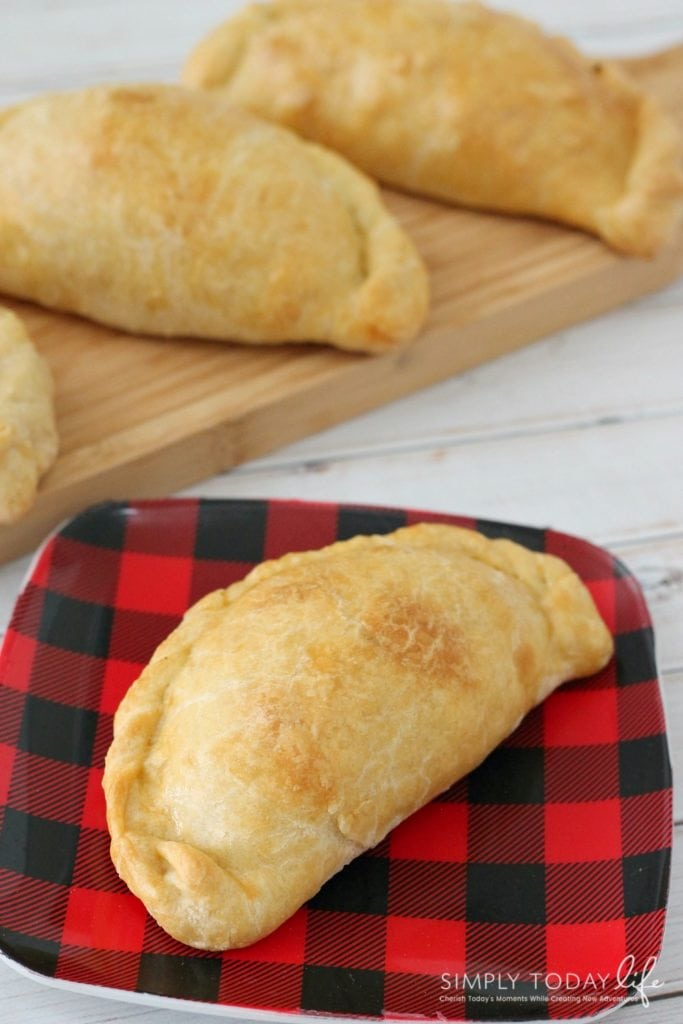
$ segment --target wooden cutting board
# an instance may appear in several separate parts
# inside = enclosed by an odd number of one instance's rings
[[[357,356],[320,346],[296,345],[259,349],[229,344],[133,337],[25,303],[5,302],[24,317],[36,342],[51,364],[56,382],[61,455],[45,480],[35,506],[19,524],[0,528],[0,562],[31,550],[57,522],[98,500],[163,495],[509,351],[665,285],[683,271],[683,238],[652,262],[619,257],[594,238],[555,225],[453,209],[433,202],[387,192],[387,202],[417,243],[431,271],[433,306],[428,325],[418,340],[405,350],[380,357]],[[630,70],[670,108],[683,124],[683,46],[652,57],[629,62]]]

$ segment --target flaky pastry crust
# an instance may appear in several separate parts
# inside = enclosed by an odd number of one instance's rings
[[[0,290],[134,332],[268,343],[292,340],[330,342],[343,348],[379,353],[415,336],[425,318],[428,302],[427,273],[411,242],[384,206],[375,185],[338,156],[214,97],[175,86],[100,87],[39,98],[0,113]]]
[[[12,523],[21,517],[33,504],[40,478],[54,462],[58,448],[58,437],[55,418],[52,377],[45,361],[35,348],[19,318],[8,310],[0,308],[0,527]]]
[[[612,640],[583,584],[562,560],[452,526],[421,524],[384,536],[360,536],[318,551],[291,554],[255,568],[243,581],[201,599],[161,646],[119,707],[104,776],[112,859],[119,873],[164,929],[177,939],[199,948],[218,949],[248,945],[277,927],[349,860],[381,840],[391,828],[472,769],[519,724],[522,717],[564,680],[598,671],[612,654]]]
[[[184,80],[192,86],[218,91],[229,99],[335,149],[378,179],[411,191],[475,207],[556,219],[598,234],[616,249],[635,255],[650,256],[671,237],[683,208],[680,134],[669,117],[617,65],[586,59],[566,40],[548,36],[529,21],[470,2],[453,3],[448,0],[279,0],[250,5],[199,44],[184,68]]]

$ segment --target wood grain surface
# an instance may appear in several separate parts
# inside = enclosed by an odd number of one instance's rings
[[[152,496],[168,493],[526,344],[538,338],[654,290],[677,277],[683,267],[683,242],[670,247],[652,262],[619,257],[593,238],[555,225],[459,210],[417,198],[386,192],[387,201],[416,242],[430,269],[434,303],[426,330],[413,345],[383,357],[356,356],[320,346],[301,345],[261,348],[188,340],[164,340],[131,336],[28,304],[6,301],[25,318],[39,348],[50,362],[56,379],[61,451],[57,464],[45,479],[35,506],[24,520],[0,531],[0,562],[30,550],[56,523],[88,504],[107,498]],[[630,63],[635,75],[683,119],[683,51],[682,47]]]

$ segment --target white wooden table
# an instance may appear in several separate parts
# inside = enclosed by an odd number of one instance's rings
[[[607,316],[566,331],[505,358],[208,481],[187,493],[226,497],[298,497],[414,506],[561,529],[607,546],[635,571],[645,590],[655,623],[659,663],[665,692],[674,769],[683,764],[683,288],[683,283]],[[173,79],[190,44],[240,3],[235,0],[2,0],[0,7],[0,104],[43,91],[81,86],[100,80]],[[507,4],[571,36],[595,53],[638,53],[683,40],[683,0],[545,0],[512,0]],[[24,978],[0,964],[0,1020],[21,1024],[87,1024],[144,1020],[152,1024],[195,1024],[208,1018],[57,991]],[[648,1006],[623,1007],[611,1017],[615,1024],[644,1020],[659,1024],[683,1020],[683,788],[677,788],[675,804],[678,832],[664,951],[653,975],[661,982]],[[28,559],[0,568],[0,633],[4,629]]]

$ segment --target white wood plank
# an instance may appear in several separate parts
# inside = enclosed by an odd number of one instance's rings
[[[683,438],[683,415],[604,425],[587,430],[575,429],[535,436],[507,437],[475,444],[308,463],[286,463],[287,450],[282,450],[283,466],[272,467],[255,462],[188,490],[186,494],[298,498],[419,507],[554,528],[583,536],[602,544],[675,531],[683,521],[683,476],[679,470]]]
[[[678,0],[651,0],[646,5],[640,0],[602,0],[598,3],[591,4],[586,0],[573,4],[565,2],[551,4],[544,0],[512,0],[496,4],[539,21],[548,30],[568,35],[580,46],[589,52],[606,55],[621,55],[629,53],[642,53],[672,45],[683,38],[683,4]]]
[[[631,1004],[614,1012],[603,1019],[611,1024],[679,1024],[683,1015],[683,997],[679,996],[674,998],[661,999],[654,1001],[646,1008],[639,1004]]]
[[[636,544],[610,544],[610,550],[625,563],[638,580],[643,590],[652,618],[655,629],[657,660],[660,671],[683,668],[683,631],[680,626],[683,621],[683,532],[675,535],[656,538]]]
[[[101,81],[175,79],[190,48],[208,31],[241,5],[237,0],[203,0],[193,3],[177,0],[100,0],[95,4],[82,0],[54,3],[48,1],[27,3],[4,0],[0,13],[0,37],[4,40],[2,70],[0,74],[0,101],[7,103],[44,90],[73,88]]]
[[[649,0],[646,6],[641,0],[601,0],[597,3],[586,0],[571,2],[564,0],[550,4],[545,0],[497,0],[494,6],[521,13],[557,30],[588,32],[600,30],[619,32],[622,28],[633,27],[634,32],[649,20],[655,21],[670,20],[683,30],[683,5],[680,0]]]
[[[258,466],[271,466],[298,461],[347,457],[377,451],[394,451],[429,446],[468,444],[482,440],[595,426],[611,421],[656,417],[683,410],[683,347],[680,342],[683,317],[683,281],[661,293],[588,323],[582,324],[357,418],[267,455]]]
[[[683,827],[678,826],[675,831],[672,860],[670,892],[662,954],[652,974],[652,980],[656,979],[662,982],[661,992],[683,992]]]
[[[679,825],[683,825],[683,671],[665,672],[662,678],[662,689],[664,700],[667,723],[667,729],[674,781],[674,819]],[[683,959],[680,967],[683,971]]]
[[[28,556],[0,568],[0,637],[4,634],[20,589],[28,571],[32,556]]]

